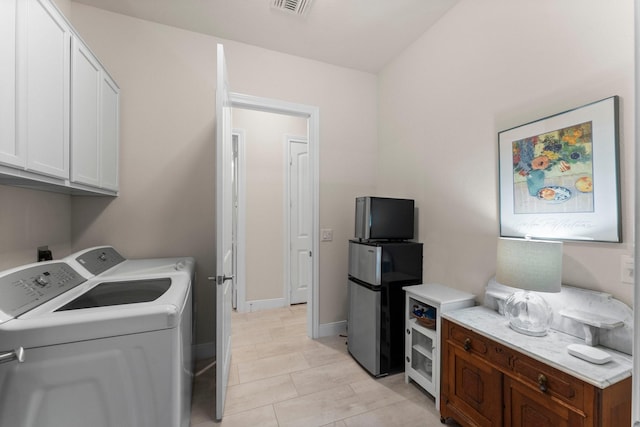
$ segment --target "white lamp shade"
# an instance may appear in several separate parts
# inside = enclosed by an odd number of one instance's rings
[[[562,260],[562,242],[537,240],[506,238],[498,238],[496,281],[504,285],[539,292],[560,292],[561,288]]]

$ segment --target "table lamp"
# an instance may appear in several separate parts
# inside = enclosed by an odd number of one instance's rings
[[[522,289],[513,293],[505,302],[505,315],[509,321],[509,326],[516,331],[531,336],[545,336],[553,319],[553,311],[545,299],[536,292],[560,292],[561,288],[562,258],[562,242],[526,239],[506,238],[498,238],[496,281],[504,285]]]

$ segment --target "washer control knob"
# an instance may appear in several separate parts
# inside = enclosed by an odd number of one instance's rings
[[[35,284],[42,287],[46,286],[49,282],[46,276],[41,274],[35,280]]]

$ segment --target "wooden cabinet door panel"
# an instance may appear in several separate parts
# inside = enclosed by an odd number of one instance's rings
[[[481,360],[451,345],[449,349],[449,367],[453,370],[448,390],[448,403],[455,407],[480,426],[486,427],[502,425],[502,374]]]
[[[540,391],[533,389],[517,381],[505,376],[504,385],[505,412],[504,417],[506,427],[587,427],[587,419],[584,413],[573,410],[560,402],[556,401]]]

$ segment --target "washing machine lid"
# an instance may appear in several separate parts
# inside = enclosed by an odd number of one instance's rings
[[[104,279],[115,277],[128,277],[143,276],[172,273],[177,272],[184,272],[189,274],[193,274],[195,269],[195,259],[192,257],[174,257],[172,258],[133,259],[128,259],[109,270],[100,276]]]
[[[172,282],[170,278],[156,278],[152,279],[141,279],[99,283],[88,291],[74,299],[55,311],[74,310],[109,306],[150,302],[154,301],[161,297],[170,287]]]
[[[143,276],[170,273],[178,271],[183,271],[193,275],[195,268],[195,259],[192,257],[179,257],[157,258],[127,259],[118,253],[118,251],[111,246],[99,246],[88,248],[70,255],[64,259],[67,262],[87,278],[101,277],[105,280],[110,277]]]
[[[47,261],[23,266],[0,272],[0,324],[15,318],[47,302],[85,282],[85,278],[64,261]]]
[[[29,348],[83,341],[178,328],[184,311],[191,309],[191,283],[189,274],[177,273],[157,277],[116,280],[106,282],[96,278],[89,280],[73,289],[12,320],[0,325],[0,343],[7,348]],[[127,287],[131,287],[132,296],[123,296],[125,304],[114,304],[118,300],[117,293],[128,294]],[[98,295],[101,302],[95,302],[95,298],[82,298],[96,288],[94,295]],[[144,302],[133,302],[136,300],[149,300]],[[168,282],[169,287],[163,291]]]

